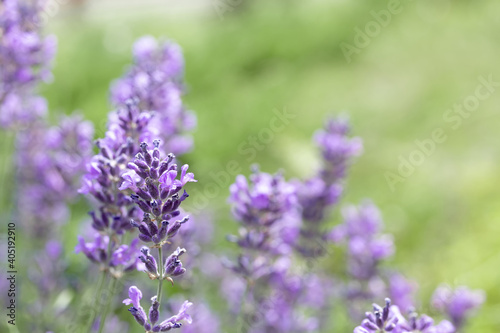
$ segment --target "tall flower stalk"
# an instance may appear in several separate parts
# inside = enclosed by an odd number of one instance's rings
[[[180,205],[188,196],[186,190],[180,193],[188,182],[196,182],[193,173],[187,172],[188,164],[181,167],[179,178],[177,165],[173,163],[174,157],[171,153],[166,157],[162,157],[159,149],[160,141],[154,140],[154,149],[148,150],[148,145],[144,142],[140,145],[141,151],[128,166],[129,170],[124,176],[124,181],[120,189],[132,191],[131,198],[143,213],[142,220],[131,220],[131,225],[138,229],[140,239],[151,247],[142,246],[140,259],[145,267],[145,272],[151,280],[158,280],[157,294],[151,298],[151,307],[147,316],[140,304],[142,293],[136,286],[129,287],[129,298],[123,302],[132,306],[129,310],[139,324],[143,326],[146,332],[159,332],[181,327],[183,321],[192,322],[186,311],[193,304],[185,300],[178,314],[158,323],[163,292],[163,286],[165,279],[173,283],[173,279],[185,273],[180,257],[187,251],[179,247],[164,260],[163,255],[163,246],[178,234],[180,228],[189,220],[188,216],[181,217]],[[157,259],[152,255],[150,248],[156,248],[158,253]]]
[[[318,322],[303,309],[311,305],[310,289],[295,271],[290,257],[299,234],[300,226],[300,211],[294,186],[284,180],[281,174],[272,175],[255,170],[248,180],[242,175],[238,176],[235,183],[230,187],[230,202],[233,206],[233,215],[240,225],[239,234],[228,238],[239,246],[241,253],[235,262],[226,261],[226,265],[234,272],[236,281],[231,284],[237,288],[228,292],[234,313],[239,316],[241,332],[302,332],[315,331]]]
[[[0,3],[0,65],[0,113],[0,126],[7,128],[17,128],[45,115],[47,108],[45,99],[36,94],[37,85],[41,82],[51,81],[51,63],[56,50],[56,40],[54,36],[43,37],[41,33],[40,16],[40,10],[44,1],[5,0]]]
[[[356,137],[349,137],[350,128],[347,118],[331,118],[327,120],[324,129],[320,130],[315,134],[314,139],[321,152],[322,160],[322,166],[316,175],[303,181],[295,181],[300,205],[303,207],[302,212],[303,226],[301,230],[301,238],[296,249],[305,257],[316,257],[324,255],[325,250],[323,245],[327,240],[327,228],[325,224],[328,220],[328,212],[338,203],[343,191],[344,181],[349,166],[353,158],[362,152],[362,140]]]
[[[77,250],[85,253],[90,260],[99,264],[105,278],[119,279],[127,272],[137,267],[139,256],[136,239],[127,245],[126,235],[134,226],[129,220],[141,221],[141,211],[149,202],[139,200],[140,195],[147,196],[146,192],[133,193],[134,188],[130,189],[126,184],[134,184],[144,173],[139,170],[127,169],[136,163],[141,166],[152,160],[142,163],[138,156],[148,157],[146,146],[155,144],[155,155],[159,153],[159,141],[153,141],[158,137],[165,138],[166,142],[162,146],[165,150],[162,155],[172,151],[182,154],[191,148],[191,141],[185,131],[193,128],[195,121],[194,115],[184,109],[181,100],[182,92],[181,85],[183,62],[179,47],[172,43],[159,44],[153,37],[145,37],[138,40],[134,46],[134,63],[124,76],[112,86],[112,102],[117,106],[117,110],[110,114],[107,131],[104,138],[96,142],[99,151],[87,166],[87,173],[83,178],[81,193],[90,195],[97,203],[96,211],[91,212],[92,226],[96,233],[94,240],[86,244],[81,236]],[[159,262],[164,258],[159,244]],[[160,282],[158,293],[160,302],[162,285]],[[154,82],[154,86],[145,86],[145,82]],[[161,268],[159,273],[163,282],[164,272]],[[120,258],[120,263],[112,258],[116,257]],[[91,317],[90,326],[96,318]],[[100,319],[103,327],[105,317]],[[169,155],[170,163],[174,155]],[[97,255],[93,249],[99,249]]]

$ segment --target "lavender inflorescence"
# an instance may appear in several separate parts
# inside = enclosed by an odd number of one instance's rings
[[[122,302],[127,305],[133,304],[129,309],[129,311],[132,315],[139,325],[143,326],[147,332],[166,332],[181,327],[183,322],[191,323],[193,321],[188,313],[187,315],[187,311],[192,305],[192,303],[185,301],[182,305],[177,314],[159,323],[159,303],[156,296],[151,298],[151,305],[147,315],[140,303],[142,296],[142,292],[135,286],[129,287],[129,297]]]
[[[354,279],[361,280],[368,280],[377,275],[377,268],[379,261],[386,258],[394,253],[394,247],[392,237],[381,233],[382,225],[382,221],[378,210],[371,202],[365,202],[358,208],[352,206],[345,209],[343,213],[344,223],[337,226],[332,230],[329,236],[334,242],[340,243],[344,242],[347,243],[347,251],[349,267],[348,272]]]
[[[153,137],[161,139],[166,150],[178,156],[191,150],[193,145],[192,140],[188,133],[196,126],[196,118],[193,112],[186,110],[181,99],[184,92],[182,80],[184,65],[181,48],[173,42],[159,42],[151,36],[146,36],[139,39],[135,44],[133,49],[134,63],[124,76],[115,82],[111,91],[111,99],[114,105],[123,106],[131,99],[137,100],[140,108],[151,112],[155,115],[151,121],[150,128]]]
[[[140,223],[132,219],[129,223],[139,231],[139,239],[146,243],[153,243],[150,247],[158,249],[158,260],[153,256],[150,249],[145,246],[141,248],[141,254],[139,258],[144,265],[145,271],[151,280],[158,280],[158,288],[157,295],[152,298],[152,303],[148,317],[138,302],[143,294],[136,286],[130,287],[129,292],[130,298],[124,301],[125,304],[134,304],[129,310],[139,324],[143,326],[147,332],[162,332],[181,327],[181,321],[185,320],[190,322],[191,318],[185,313],[191,303],[186,301],[177,315],[157,324],[161,302],[163,280],[168,280],[173,284],[173,278],[183,275],[186,271],[179,258],[187,251],[179,247],[164,260],[162,256],[162,247],[177,234],[182,226],[189,220],[188,216],[175,220],[181,214],[180,205],[188,196],[184,186],[189,182],[196,182],[193,173],[187,172],[189,165],[182,165],[179,176],[177,166],[174,162],[174,155],[172,154],[162,157],[159,140],[153,140],[153,150],[148,150],[148,144],[143,141],[140,145],[140,151],[128,165],[129,171],[123,174],[123,182],[119,188],[122,191],[130,191],[132,200],[143,212],[143,217]],[[183,190],[182,195],[178,194]]]
[[[353,158],[359,155],[362,150],[362,141],[356,137],[349,137],[350,128],[347,118],[329,118],[323,129],[317,132],[314,137],[316,143],[321,152],[322,160],[322,166],[316,175],[305,180],[295,180],[299,202],[302,208],[302,217],[303,223],[300,234],[300,240],[295,247],[301,255],[309,258],[320,257],[325,254],[324,243],[329,242],[325,224],[328,211],[338,203],[343,191],[343,184],[347,169]]]
[[[343,190],[343,186],[342,182],[346,176],[347,168],[353,157],[358,156],[362,150],[362,142],[358,137],[352,138],[349,137],[350,128],[347,119],[341,118],[332,118],[327,120],[324,129],[319,131],[315,134],[315,140],[321,151],[323,163],[323,166],[317,175],[299,184],[298,196],[303,210],[302,214],[305,221],[307,221],[306,227],[311,227],[311,225],[318,224],[324,220],[327,209],[338,202]]]
[[[316,330],[318,326],[317,319],[306,314],[305,308],[316,307],[318,298],[311,297],[317,290],[306,283],[308,278],[319,281],[313,274],[297,275],[305,273],[294,271],[289,257],[297,241],[300,228],[300,211],[294,186],[284,180],[281,174],[271,175],[254,170],[248,181],[244,176],[238,176],[235,183],[230,188],[231,195],[229,200],[233,205],[233,215],[241,226],[238,236],[230,236],[229,240],[234,241],[242,250],[235,263],[226,261],[226,265],[236,274],[235,278],[243,279],[243,293],[241,289],[234,295],[230,295],[229,302],[234,303],[233,296],[241,304],[234,309],[243,322],[243,332],[307,332]],[[285,322],[282,318],[288,318]]]
[[[160,159],[159,140],[154,140],[154,150],[148,151],[146,142],[141,143],[141,152],[137,154],[134,160],[127,165],[130,171],[124,174],[124,181],[120,187],[122,191],[128,189],[134,192],[131,196],[132,201],[145,213],[141,223],[131,220],[131,225],[139,230],[139,239],[147,243],[152,242],[157,246],[163,246],[168,239],[174,237],[182,225],[188,221],[189,217],[185,217],[172,223],[171,220],[181,214],[179,208],[181,204],[188,196],[185,190],[179,195],[185,184],[189,182],[195,182],[194,175],[188,172],[188,165],[181,166],[180,178],[176,179],[178,174],[177,165],[173,163],[174,157],[171,153],[165,159]]]
[[[446,285],[441,285],[435,290],[431,301],[433,306],[447,316],[459,332],[463,328],[468,318],[484,303],[486,296],[482,290],[471,290],[465,286],[461,286],[454,289]]]
[[[85,171],[85,165],[91,157],[92,149],[93,126],[78,115],[62,118],[59,126],[50,127],[41,119],[33,122],[27,130],[20,131],[17,136],[16,163],[18,167],[17,177],[19,182],[18,187],[19,197],[18,201],[20,217],[26,228],[31,234],[43,239],[52,237],[56,227],[66,222],[69,214],[67,204],[76,199],[79,180]]]
[[[266,173],[262,173],[255,169],[248,182],[245,177],[241,175],[236,178],[236,182],[230,186],[230,201],[233,205],[233,215],[242,225],[237,236],[232,236],[228,239],[238,242],[239,247],[275,253],[284,253],[289,252],[298,235],[300,219],[297,207],[297,199],[294,187],[285,181],[281,174],[271,175]]]
[[[0,3],[0,30],[2,35],[0,41],[0,90],[0,127],[17,127],[23,123],[28,123],[46,114],[46,101],[35,93],[36,86],[39,82],[51,80],[51,62],[56,50],[56,40],[54,36],[42,37],[40,29],[40,8],[44,2],[38,0],[32,1],[7,0]]]
[[[354,329],[353,333],[381,333],[385,332],[398,333],[452,333],[456,332],[454,326],[448,321],[444,320],[435,325],[434,320],[430,317],[426,315],[418,316],[417,312],[411,311],[407,318],[402,315],[398,307],[394,305],[391,305],[391,300],[386,297],[384,308],[376,304],[373,304],[373,312],[366,312],[366,317],[359,326]]]

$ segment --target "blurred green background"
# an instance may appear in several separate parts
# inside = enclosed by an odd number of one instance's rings
[[[229,161],[235,160],[246,175],[252,163],[259,163],[264,171],[273,172],[282,168],[288,177],[305,177],[314,173],[320,160],[310,137],[329,114],[346,113],[351,118],[354,134],[363,138],[365,151],[351,169],[344,204],[370,198],[380,207],[386,222],[386,230],[395,235],[397,253],[390,263],[419,282],[423,310],[427,309],[430,293],[442,282],[487,290],[487,302],[466,332],[496,333],[500,331],[500,208],[499,204],[500,124],[500,88],[485,99],[455,130],[443,117],[446,111],[476,92],[480,76],[500,82],[499,56],[500,52],[500,1],[402,0],[400,13],[391,16],[391,22],[382,28],[348,62],[341,48],[341,42],[355,46],[356,28],[363,30],[374,18],[372,11],[387,10],[389,1],[241,1],[221,1],[193,1],[192,6],[148,1],[139,6],[133,1],[113,1],[91,2],[78,7],[63,5],[49,23],[48,31],[57,35],[59,43],[52,84],[43,87],[43,94],[48,98],[53,120],[58,113],[79,110],[96,124],[98,137],[103,135],[109,106],[108,87],[113,79],[121,76],[131,59],[130,50],[134,39],[146,34],[173,39],[184,48],[187,88],[186,105],[197,112],[199,125],[194,135],[196,149],[185,158],[201,182],[192,190],[192,198],[215,182],[210,174],[224,171]],[[418,148],[414,141],[428,139],[435,128],[442,128],[447,136],[411,175],[391,189],[385,178],[387,172],[397,173],[400,155],[406,158]],[[269,126],[275,109],[288,111],[296,117],[251,159],[239,151],[239,146]],[[236,230],[225,201],[228,191],[226,185],[208,205],[216,214],[216,246],[223,247],[225,235]],[[76,230],[68,228],[68,249],[73,248]],[[221,3],[229,10],[220,15]]]

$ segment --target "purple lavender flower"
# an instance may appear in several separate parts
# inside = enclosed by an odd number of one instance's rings
[[[397,273],[394,273],[389,276],[389,291],[390,297],[394,304],[400,309],[404,312],[408,312],[415,307],[415,300],[414,300],[416,289],[417,291],[417,285],[414,281],[410,281],[401,274]]]
[[[415,333],[419,332],[424,333],[454,333],[455,329],[451,323],[447,321],[443,321],[436,325],[434,325],[434,320],[426,315],[419,316],[414,312],[410,313],[408,320],[403,316],[397,306],[391,306],[391,300],[387,298],[385,301],[385,305],[383,308],[376,304],[373,304],[373,312],[367,312],[362,324],[354,329],[354,333],[375,333],[379,332],[406,333]]]
[[[128,164],[129,172],[124,174],[120,190],[132,190],[131,198],[143,212],[143,218],[141,223],[132,220],[131,224],[139,230],[139,238],[146,243],[151,242],[161,246],[177,234],[182,225],[188,221],[189,217],[173,221],[171,220],[180,215],[180,204],[189,196],[185,190],[179,195],[184,186],[189,182],[196,182],[193,173],[187,172],[188,165],[181,166],[181,173],[177,180],[178,174],[177,165],[173,163],[174,157],[171,153],[166,158],[162,158],[159,148],[160,144],[159,140],[154,140],[154,149],[148,151],[146,142],[141,143],[141,153],[137,154],[133,162]]]
[[[181,50],[177,44],[169,42],[159,42],[151,36],[144,36],[134,44],[134,64],[123,77],[115,82],[112,88],[111,97],[113,104],[122,105],[131,99],[136,99],[141,109],[154,112],[151,127],[154,137],[161,138],[168,151],[178,155],[188,152],[192,147],[192,138],[185,133],[196,127],[196,118],[192,112],[186,110],[182,103],[183,88],[182,81],[184,63]]]
[[[215,314],[211,312],[207,305],[202,302],[196,301],[196,305],[193,306],[190,310],[191,316],[194,322],[181,328],[183,333],[217,333],[221,332],[219,320]]]
[[[250,178],[250,184],[242,174],[236,178],[236,182],[230,186],[230,195],[229,202],[233,204],[233,215],[242,225],[238,236],[231,236],[230,240],[237,242],[240,247],[245,248],[284,254],[289,253],[298,236],[300,225],[300,211],[297,204],[297,199],[294,186],[284,181],[282,175],[278,174],[274,175],[259,172],[256,168]]]
[[[332,118],[327,121],[324,129],[317,132],[315,136],[315,140],[321,150],[323,161],[323,166],[318,175],[303,182],[297,184],[299,200],[303,208],[303,218],[311,223],[318,223],[324,220],[325,213],[327,208],[337,203],[342,191],[342,187],[341,183],[346,174],[347,167],[353,157],[359,155],[362,149],[362,141],[358,138],[349,138],[349,125],[347,119],[339,118]]]
[[[133,304],[129,309],[129,310],[139,324],[144,327],[147,333],[154,332],[162,332],[181,327],[183,322],[190,324],[192,320],[187,311],[192,305],[189,301],[185,301],[177,314],[163,321],[158,324],[159,316],[158,307],[160,306],[155,295],[151,300],[151,305],[148,316],[140,303],[142,296],[142,292],[135,286],[129,287],[129,298],[124,300],[123,303],[127,305]]]
[[[457,330],[461,329],[465,324],[468,317],[484,303],[485,299],[485,293],[481,290],[471,290],[464,286],[458,287],[454,289],[446,285],[442,285],[435,290],[432,299],[432,305],[439,310],[448,316]]]
[[[228,281],[236,288],[229,300],[236,308],[236,312],[242,320],[243,329],[248,332],[310,332],[319,329],[319,321],[309,313],[311,308],[320,308],[321,304],[310,304],[316,302],[321,303],[325,300],[311,297],[312,288],[306,283],[307,279],[318,281],[313,274],[299,275],[293,271],[289,256],[292,252],[298,237],[301,211],[298,205],[294,186],[284,181],[281,174],[272,175],[259,172],[256,168],[248,180],[242,176],[237,177],[235,184],[231,185],[229,202],[233,203],[233,215],[241,225],[239,236],[230,236],[229,240],[236,242],[242,250],[235,263],[226,261],[225,266],[230,268],[238,277]]]
[[[116,278],[120,278],[124,272],[128,272],[139,268],[139,246],[137,238],[133,240],[130,245],[111,246],[112,251],[110,256],[108,253],[110,239],[109,236],[104,236],[97,232],[95,232],[92,241],[86,243],[83,237],[78,236],[78,243],[75,248],[75,252],[78,253],[82,252],[89,260],[95,263],[101,264],[104,268],[109,266],[110,273]]]
[[[346,270],[346,285],[344,296],[347,301],[350,316],[354,319],[359,318],[366,303],[376,298],[388,294],[384,273],[379,267],[381,261],[394,253],[394,247],[392,237],[381,233],[383,223],[378,210],[371,202],[366,201],[358,207],[351,206],[346,208],[342,211],[344,220],[342,224],[335,226],[327,238],[335,243],[345,245],[347,265]]]
[[[106,132],[106,138],[96,141],[100,152],[93,157],[87,165],[87,172],[84,176],[80,193],[92,195],[97,200],[101,217],[97,219],[93,218],[94,222],[93,226],[97,230],[102,231],[106,230],[112,233],[122,234],[131,228],[130,219],[137,216],[138,210],[126,191],[126,187],[121,189],[122,177],[127,171],[127,165],[140,150],[133,138],[139,138],[150,137],[147,126],[150,119],[150,113],[142,112],[132,100],[124,108],[120,109],[115,113],[116,119],[108,125],[110,129]]]
[[[179,176],[173,153],[167,155],[159,150],[159,137],[164,140],[166,150],[182,154],[191,148],[191,140],[183,134],[194,126],[194,116],[183,108],[181,100],[182,91],[179,81],[182,70],[182,56],[175,47],[156,48],[154,39],[141,39],[134,48],[136,63],[125,76],[115,84],[112,94],[113,103],[117,106],[117,111],[110,114],[107,131],[104,138],[97,141],[98,152],[87,165],[87,172],[82,181],[81,193],[90,195],[98,202],[98,212],[91,212],[93,228],[113,241],[108,241],[109,246],[103,255],[102,241],[78,247],[92,260],[98,262],[113,274],[116,257],[127,262],[130,254],[122,243],[124,233],[134,227],[139,230],[139,239],[158,249],[158,259],[153,258],[148,248],[143,248],[138,257],[144,270],[153,279],[158,279],[158,290],[148,319],[138,305],[130,309],[136,320],[147,329],[157,332],[179,327],[184,311],[159,325],[155,325],[161,304],[163,280],[182,275],[186,271],[178,257],[186,251],[180,248],[164,261],[161,248],[174,237],[188,220],[187,216],[177,219],[181,213],[180,205],[188,196],[186,191],[181,192],[186,183],[196,181],[186,165],[181,167]],[[151,143],[155,149],[146,149]]]
[[[304,181],[295,180],[294,185],[296,186],[299,202],[302,208],[302,218],[304,222],[300,231],[300,240],[296,246],[296,250],[304,257],[313,258],[323,256],[325,252],[325,244],[328,240],[324,225],[327,211],[337,203],[343,191],[343,182],[348,167],[353,157],[359,155],[362,149],[362,144],[360,138],[349,138],[349,125],[346,118],[332,118],[327,121],[324,129],[317,132],[315,136],[315,140],[321,151],[323,160],[322,167],[316,175]]]
[[[38,288],[39,296],[38,298],[45,307],[49,296],[58,290],[62,290],[67,283],[64,278],[63,273],[66,265],[64,263],[62,259],[63,249],[62,245],[59,241],[53,240],[49,240],[45,245],[43,251],[40,251],[34,255],[34,260],[36,264],[30,267],[29,274],[30,280],[33,281]]]
[[[91,141],[93,134],[93,126],[78,115],[61,118],[60,126],[48,127],[42,120],[32,123],[28,129],[19,132],[17,138],[16,161],[19,197],[18,201],[19,215],[27,230],[38,238],[46,238],[55,231],[56,226],[66,222],[68,214],[67,204],[76,199],[78,183],[85,170],[85,164],[89,161],[92,151]]]
[[[337,243],[347,243],[347,247],[349,272],[355,279],[368,280],[377,274],[377,266],[381,259],[387,258],[393,254],[394,248],[392,238],[388,235],[381,234],[382,222],[377,208],[371,202],[365,202],[358,208],[352,206],[343,210],[344,223],[335,227],[331,232],[329,236],[331,240]]]
[[[13,0],[5,0],[0,5],[0,31],[2,31],[2,37],[0,41],[0,89],[0,126],[6,127],[32,121],[46,112],[45,102],[42,98],[35,96],[34,90],[38,82],[51,80],[50,64],[56,50],[56,41],[53,35],[42,39],[39,28],[41,1],[34,2]]]

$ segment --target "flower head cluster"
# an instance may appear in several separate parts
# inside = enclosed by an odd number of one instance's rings
[[[29,129],[18,132],[17,141],[16,157],[19,198],[18,203],[21,220],[26,224],[26,229],[39,237],[48,237],[53,233],[56,225],[66,222],[68,214],[67,204],[76,197],[79,180],[85,171],[85,165],[90,159],[92,152],[93,125],[83,120],[81,116],[62,117],[59,126],[49,127],[41,119],[30,125]]]
[[[126,193],[120,191],[119,187],[122,182],[122,175],[127,171],[126,166],[140,149],[133,139],[147,135],[147,125],[150,119],[150,114],[139,109],[134,101],[130,101],[125,108],[119,109],[115,114],[117,121],[109,123],[109,128],[105,138],[97,141],[99,153],[93,157],[87,165],[87,172],[84,176],[80,193],[90,194],[100,203],[101,220],[94,219],[93,227],[99,231],[109,230],[117,234],[122,234],[131,228],[129,221],[138,213],[134,203]]]
[[[188,216],[173,223],[169,222],[181,214],[179,209],[181,204],[188,196],[185,190],[179,195],[184,186],[189,182],[196,182],[193,173],[187,172],[188,165],[181,166],[181,175],[177,180],[178,173],[177,166],[173,161],[174,157],[171,153],[165,158],[161,159],[159,147],[159,140],[154,140],[154,149],[148,150],[148,145],[144,142],[140,144],[141,152],[137,154],[133,162],[128,163],[129,171],[122,175],[124,180],[119,189],[133,191],[131,198],[144,213],[142,222],[138,223],[132,220],[130,224],[139,230],[139,238],[145,242],[152,242],[161,247],[170,238],[176,235],[181,226],[188,221]]]
[[[182,103],[183,88],[182,79],[184,64],[181,48],[176,44],[171,42],[159,42],[151,36],[144,36],[136,42],[133,49],[134,63],[124,77],[116,81],[112,88],[111,96],[112,102],[116,105],[124,105],[129,99],[135,99],[139,101],[139,107],[144,110],[152,111],[155,115],[150,126],[155,138],[160,138],[168,151],[178,155],[184,154],[192,148],[192,138],[186,132],[192,130],[196,125],[196,118],[192,112],[186,110]]]
[[[187,251],[183,248],[177,248],[165,261],[163,265],[163,279],[166,279],[172,281],[172,277],[176,277],[184,274],[186,270],[179,259],[179,257]],[[146,269],[145,271],[149,276],[153,280],[160,278],[160,274],[158,270],[158,266],[156,260],[150,253],[150,249],[147,247],[143,247],[141,250],[142,255],[138,258],[144,263]]]
[[[233,205],[233,214],[241,225],[239,235],[228,238],[238,244],[242,251],[235,263],[225,264],[244,281],[243,289],[248,289],[246,294],[241,293],[241,286],[233,281],[228,281],[235,287],[236,294],[229,297],[231,303],[240,303],[240,315],[244,320],[249,332],[310,332],[318,329],[319,325],[317,319],[310,316],[310,308],[315,308],[324,301],[311,296],[318,291],[307,284],[307,280],[320,281],[317,276],[308,273],[306,279],[303,272],[295,272],[289,258],[296,243],[300,226],[300,208],[298,204],[294,186],[286,182],[280,174],[272,175],[255,171],[248,180],[242,176],[238,176],[235,183],[230,187],[230,201]]]
[[[332,118],[327,121],[324,128],[316,133],[315,140],[322,153],[322,167],[316,175],[303,181],[295,180],[299,202],[302,208],[302,218],[304,222],[300,232],[300,241],[296,246],[296,250],[303,256],[309,258],[319,257],[325,254],[325,248],[322,244],[328,240],[325,231],[326,214],[329,208],[337,204],[343,191],[343,181],[349,164],[353,157],[359,155],[362,149],[362,144],[360,138],[349,138],[349,132],[350,128],[347,119],[341,118]]]
[[[483,291],[479,290],[470,290],[469,288],[462,286],[453,290],[450,286],[442,285],[436,289],[432,298],[432,305],[439,310],[447,315],[454,325],[459,329],[464,326],[467,318],[485,302],[485,295]]]
[[[0,5],[0,29],[2,36],[0,40],[0,94],[0,126],[6,127],[35,119],[46,112],[45,99],[35,96],[33,92],[37,83],[41,81],[47,81],[51,79],[50,64],[56,49],[56,40],[52,36],[43,38],[39,30],[41,1],[5,0]]]
[[[375,205],[369,202],[365,202],[358,208],[352,206],[346,208],[343,212],[344,223],[335,227],[330,234],[330,238],[335,242],[340,243],[347,243],[349,274],[356,279],[361,280],[368,280],[377,275],[377,266],[380,260],[388,257],[394,253],[394,247],[392,239],[389,235],[384,235],[380,233],[382,226],[382,220],[379,212]]]
[[[409,280],[401,274],[396,272],[397,273],[393,273],[389,274],[388,281],[388,290],[384,291],[389,294],[393,304],[397,305],[399,309],[404,312],[407,312],[414,308],[415,304],[415,293],[418,287],[417,282]]]
[[[164,280],[169,280],[173,283],[173,278],[183,275],[186,271],[179,258],[187,251],[179,247],[163,262],[162,249],[165,244],[178,233],[183,224],[189,220],[187,216],[179,220],[173,220],[181,214],[180,205],[188,196],[185,189],[181,195],[179,194],[188,182],[196,182],[193,173],[187,173],[188,165],[183,165],[179,179],[177,165],[173,162],[175,157],[171,154],[164,158],[160,152],[160,140],[153,140],[154,148],[149,151],[148,144],[143,141],[140,145],[140,151],[128,165],[129,171],[122,175],[123,182],[118,190],[131,193],[131,199],[143,213],[142,222],[138,223],[133,218],[130,223],[139,230],[139,238],[146,243],[153,243],[152,247],[158,249],[158,261],[151,253],[149,247],[143,247],[139,258],[145,266],[144,270],[151,280],[158,280],[159,286],[157,295],[153,297],[149,317],[145,313],[138,301],[143,295],[137,287],[130,287],[130,299],[125,300],[124,303],[134,305],[129,310],[139,324],[143,326],[148,331],[154,332],[167,331],[181,326],[180,321],[187,318],[190,323],[190,318],[185,312],[191,304],[186,301],[178,315],[171,318],[157,325],[161,300],[161,286]]]
[[[281,174],[272,175],[255,170],[248,181],[244,176],[240,175],[236,178],[236,182],[230,186],[230,202],[233,206],[233,215],[241,224],[238,237],[229,237],[242,248],[253,249],[258,249],[275,253],[287,253],[297,237],[300,225],[300,219],[295,188],[284,180]]]
[[[129,298],[124,300],[123,303],[127,305],[133,304],[129,309],[130,312],[138,323],[143,326],[147,333],[154,332],[166,332],[181,327],[183,322],[191,323],[192,320],[187,311],[192,305],[189,301],[185,301],[177,314],[159,323],[158,323],[160,314],[159,311],[159,303],[156,296],[152,297],[151,304],[148,314],[147,315],[140,303],[142,296],[142,292],[135,286],[131,286],[129,289]]]
[[[332,205],[336,204],[342,192],[342,181],[346,174],[347,167],[353,157],[359,155],[362,149],[362,141],[358,138],[348,138],[350,128],[347,120],[340,118],[336,119],[332,118],[327,121],[324,129],[317,132],[315,136],[315,140],[321,151],[323,159],[323,167],[316,176],[298,184],[299,189],[298,194],[300,203],[303,208],[303,219],[312,223],[318,223],[323,221],[326,209]]]
[[[97,232],[94,232],[91,242],[86,242],[82,236],[78,236],[78,243],[75,249],[76,253],[82,252],[91,262],[97,263],[108,267],[112,275],[119,277],[125,272],[129,272],[139,268],[140,261],[137,255],[139,248],[139,243],[137,239],[133,240],[130,245],[123,244],[115,248],[112,248],[111,254],[109,254],[110,240],[109,236],[104,236]]]
[[[443,321],[436,325],[434,325],[434,320],[430,317],[426,315],[418,316],[415,312],[411,312],[408,320],[402,315],[397,306],[391,306],[391,300],[387,298],[385,301],[385,305],[383,308],[376,304],[373,304],[373,312],[367,312],[362,324],[354,329],[354,333],[375,333],[379,332],[404,333],[455,333],[455,328],[449,321]]]

